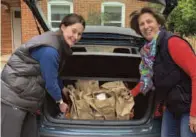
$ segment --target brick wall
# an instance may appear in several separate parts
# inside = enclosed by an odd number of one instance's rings
[[[14,7],[20,7],[20,1],[18,0],[2,0],[2,2],[6,2],[7,6],[7,7],[2,4],[1,7],[1,54],[10,54],[12,51],[12,28],[11,19],[12,15],[11,8]]]
[[[7,54],[11,53],[12,49],[12,39],[11,24],[11,14],[9,10],[8,12],[5,8],[1,8],[1,54]]]
[[[126,11],[125,20],[125,27],[129,27],[129,18],[130,20],[129,16],[133,11],[141,9],[141,7],[143,7],[147,5],[147,2],[143,2],[136,0],[124,0],[124,2],[126,6],[126,10],[125,13]]]
[[[100,12],[101,14],[101,6],[102,2],[113,2],[113,0],[74,0],[74,12],[80,14],[87,20],[88,16],[88,13],[91,12]],[[143,2],[136,0],[115,0],[115,2],[120,2],[125,4],[125,27],[129,27],[129,17],[130,13],[131,13],[135,10],[137,10],[146,5],[147,5],[147,2]]]
[[[47,18],[48,17],[47,10],[48,12],[47,3],[48,0],[43,0],[39,2],[39,4],[42,10],[45,17]]]
[[[39,34],[36,26],[34,18],[31,11],[30,10],[26,4],[26,3],[23,2],[23,0],[21,0],[21,17],[22,33],[22,43],[24,43],[32,37]],[[40,28],[41,30],[41,27]]]
[[[74,1],[74,5],[73,9],[74,7],[74,12],[79,14],[83,16],[86,20],[88,16],[88,13],[93,12],[101,12],[101,4],[102,0],[76,0]]]

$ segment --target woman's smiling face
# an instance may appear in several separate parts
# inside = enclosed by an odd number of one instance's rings
[[[153,15],[149,13],[145,13],[141,15],[140,16],[138,19],[139,28],[142,35],[146,40],[151,41],[158,32],[160,30],[160,26],[161,26],[157,21],[155,17]]]
[[[77,42],[81,39],[82,34],[84,30],[84,28],[82,24],[80,23],[75,23],[75,24],[67,26],[63,25],[62,24],[61,29],[63,32],[63,36],[67,44],[71,47]]]

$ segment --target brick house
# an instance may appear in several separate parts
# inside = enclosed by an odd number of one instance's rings
[[[86,20],[88,24],[106,25],[110,25],[125,27],[129,27],[129,14],[133,11],[138,9],[148,4],[147,2],[143,2],[136,0],[41,0],[38,4],[40,5],[43,12],[50,26],[55,30],[59,24],[61,19],[65,14],[72,13],[77,13],[82,15]],[[2,19],[1,26],[1,54],[9,54],[13,52],[16,48],[29,39],[33,36],[38,34],[34,18],[31,12],[23,1],[24,0],[1,0],[1,21]],[[107,17],[107,21],[103,20],[100,20],[100,16],[101,18],[103,13],[105,16],[107,12],[113,16]]]

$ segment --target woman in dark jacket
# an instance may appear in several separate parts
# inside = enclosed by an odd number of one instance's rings
[[[2,137],[30,137],[28,136],[36,137],[37,135],[36,118],[34,114],[42,105],[44,101],[46,90],[56,102],[59,106],[60,111],[64,113],[68,110],[68,105],[63,101],[61,93],[63,87],[62,80],[60,80],[61,72],[64,67],[66,59],[72,54],[70,47],[72,46],[81,39],[81,36],[85,28],[85,22],[82,16],[75,14],[70,14],[65,16],[61,23],[58,31],[54,32],[50,31],[34,37],[30,40],[24,44],[19,47],[12,55],[3,69],[1,75],[1,129]]]
[[[194,52],[190,45],[187,41],[182,38],[170,33],[164,29],[164,18],[149,8],[143,8],[139,11],[133,12],[130,16],[131,18],[130,25],[135,31],[146,39],[145,45],[141,48],[140,52],[141,56],[141,62],[139,66],[140,74],[141,74],[140,81],[130,92],[135,96],[139,93],[145,94],[151,90],[155,91],[156,97],[156,101],[160,101],[164,100],[166,106],[166,110],[164,111],[162,124],[161,137],[192,137],[196,136],[196,68],[196,57]]]

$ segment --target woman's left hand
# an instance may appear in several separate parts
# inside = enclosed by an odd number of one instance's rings
[[[190,116],[189,122],[190,130],[194,133],[196,133],[196,116]]]

